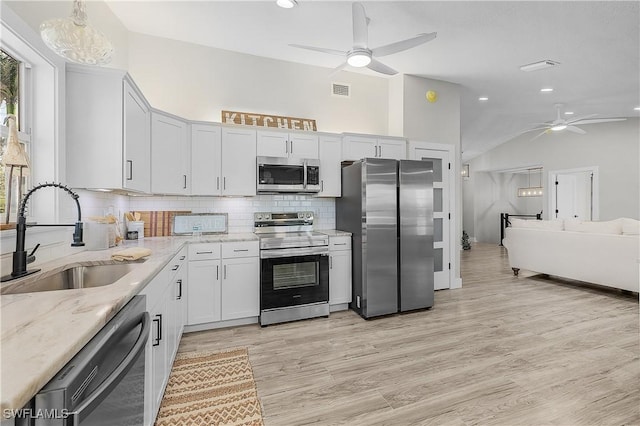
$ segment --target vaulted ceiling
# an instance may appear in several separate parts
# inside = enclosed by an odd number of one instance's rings
[[[509,140],[521,131],[556,118],[554,104],[561,103],[577,117],[593,114],[603,117],[636,117],[640,115],[634,108],[640,106],[640,2],[604,1],[469,1],[364,1],[363,5],[369,18],[369,46],[374,47],[428,32],[438,32],[436,39],[413,49],[385,57],[383,62],[402,73],[448,81],[462,85],[461,127],[463,159],[467,159]],[[130,31],[189,42],[266,57],[325,67],[334,68],[344,60],[340,57],[289,47],[291,43],[350,50],[352,42],[351,2],[298,0],[298,7],[283,10],[272,1],[107,1],[107,5]],[[531,72],[520,71],[519,66],[549,58],[560,63],[557,67]],[[368,70],[347,68],[347,72],[375,73]],[[542,87],[553,87],[552,93],[540,93]],[[478,101],[481,96],[489,97],[489,101]]]

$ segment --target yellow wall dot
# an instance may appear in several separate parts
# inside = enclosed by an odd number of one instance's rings
[[[438,96],[437,92],[430,90],[426,92],[426,100],[432,103],[436,102],[438,98]]]

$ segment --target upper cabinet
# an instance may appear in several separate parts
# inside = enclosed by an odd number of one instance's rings
[[[71,187],[93,189],[120,189],[137,192],[147,193],[151,192],[150,179],[150,108],[144,97],[129,76],[124,71],[67,64],[66,69],[66,180]]]
[[[221,127],[218,125],[206,124],[191,124],[191,195],[207,195],[212,196],[221,195],[222,187],[221,164]]]
[[[318,194],[319,197],[341,197],[341,167],[342,141],[339,135],[319,135],[319,155],[321,164],[320,171],[320,191]]]
[[[290,133],[278,131],[259,130],[257,133],[257,156],[285,157],[308,158],[317,159],[319,154],[318,147],[318,136],[311,133]]]
[[[407,145],[406,140],[398,138],[377,138],[374,136],[346,135],[343,137],[342,156],[342,160],[347,161],[356,161],[365,158],[383,158],[400,160],[406,158]]]
[[[191,159],[188,126],[185,120],[161,112],[153,111],[151,122],[151,191],[155,194],[165,194],[186,195],[190,194],[190,165]]]
[[[221,174],[222,186],[221,195],[226,196],[256,196],[256,131],[242,128],[223,127],[221,134]]]

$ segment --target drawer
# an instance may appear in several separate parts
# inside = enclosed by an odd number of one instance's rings
[[[332,251],[351,250],[351,236],[342,236],[340,237],[330,237],[329,242],[329,250]]]
[[[259,241],[249,241],[247,242],[230,242],[222,244],[222,257],[225,258],[258,257],[259,255]]]
[[[189,261],[207,260],[220,259],[220,243],[197,243],[195,244],[189,244],[189,251],[188,255]]]
[[[187,253],[185,249],[182,249],[178,254],[174,256],[168,264],[164,268],[170,281],[177,273],[177,272],[185,267],[187,257]]]

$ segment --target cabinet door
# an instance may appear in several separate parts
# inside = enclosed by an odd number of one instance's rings
[[[219,126],[194,124],[191,127],[191,195],[221,195],[222,182],[221,171],[221,130]]]
[[[402,140],[382,139],[378,139],[378,158],[394,159],[399,160],[407,158],[407,150],[406,141]]]
[[[174,336],[171,354],[173,359],[177,350],[186,320],[187,307],[186,304],[187,296],[186,291],[187,287],[186,276],[184,272],[186,268],[181,268],[181,271],[176,274],[171,285],[173,286],[174,296],[173,302],[174,310]]]
[[[330,252],[329,267],[329,282],[330,286],[329,291],[330,304],[343,304],[351,302],[352,275],[351,250],[335,251]]]
[[[124,148],[123,187],[131,190],[149,193],[150,189],[150,112],[141,95],[139,95],[129,83],[125,79],[123,88],[124,92],[124,109],[123,113],[124,139],[123,144]]]
[[[161,301],[149,312],[151,317],[152,322],[151,337],[150,335],[151,345],[152,397],[152,411],[155,417],[163,396],[165,384],[168,377],[167,365],[168,361],[168,355],[167,350],[168,346],[168,342],[166,334],[167,330],[167,317],[166,313],[167,309],[167,288],[165,287]]]
[[[258,316],[260,311],[260,289],[259,285],[260,275],[260,260],[256,257],[245,258],[223,259],[222,308],[222,320],[228,320],[241,318],[254,317]]]
[[[256,130],[251,130],[228,128],[222,128],[222,195],[249,196],[256,196]]]
[[[341,197],[341,166],[342,144],[340,137],[324,136],[319,137],[319,149],[321,166],[320,167],[321,190],[318,195],[321,197]]]
[[[186,122],[155,112],[152,114],[151,149],[151,193],[185,195],[189,192],[188,185],[189,175],[190,151]]]
[[[345,136],[343,139],[343,145],[342,147],[343,151],[342,160],[355,161],[365,158],[373,158],[377,157],[377,144],[376,139],[372,138],[356,136]]]
[[[289,153],[289,146],[288,133],[271,131],[257,131],[257,156],[287,157]]]
[[[315,159],[319,158],[318,137],[319,136],[310,134],[289,134],[289,156],[297,158],[306,158]]]
[[[187,311],[187,323],[191,325],[212,322],[221,320],[221,268],[219,260],[201,261],[189,262],[188,274],[189,280],[188,284]]]

